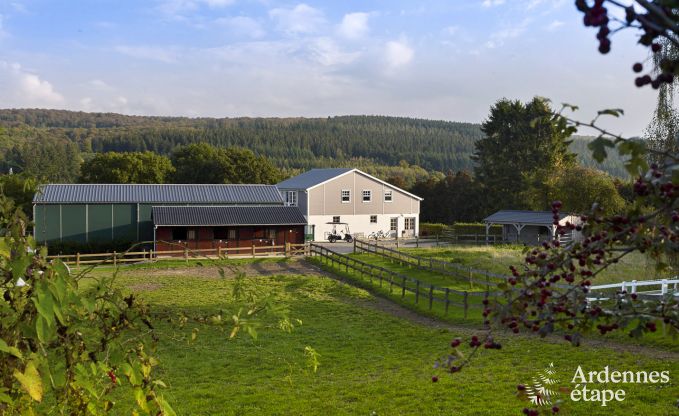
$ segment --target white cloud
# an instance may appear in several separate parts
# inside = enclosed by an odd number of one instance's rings
[[[398,41],[391,41],[387,42],[386,47],[386,56],[387,62],[390,68],[394,68],[402,66],[407,64],[412,61],[414,55],[414,51],[405,41],[402,40]]]
[[[326,22],[323,13],[319,10],[305,4],[301,3],[292,8],[276,8],[269,11],[270,18],[274,20],[278,29],[289,34],[310,34],[316,32]]]
[[[13,96],[13,105],[29,107],[52,106],[64,103],[64,97],[54,89],[51,83],[41,78],[36,74],[23,68],[20,64],[0,61],[0,88],[5,94]]]
[[[550,31],[554,31],[565,24],[563,21],[558,20],[554,20],[547,26],[547,30]]]
[[[149,46],[137,46],[119,45],[114,48],[116,52],[135,58],[140,59],[153,60],[165,63],[173,63],[177,62],[178,56],[178,52],[173,48]]]
[[[363,37],[369,30],[368,22],[369,14],[363,12],[347,13],[344,16],[341,23],[338,28],[338,33],[342,36],[349,39],[357,39]]]
[[[505,3],[505,0],[483,0],[482,5],[483,7],[488,8],[492,7],[499,6]]]
[[[498,31],[491,34],[489,39],[486,43],[485,46],[490,49],[501,47],[505,44],[505,41],[511,39],[516,38],[523,34],[531,21],[531,19],[527,18],[515,26],[506,28]]]
[[[238,16],[236,17],[220,18],[215,21],[218,25],[225,27],[228,31],[237,36],[246,37],[257,39],[265,36],[266,32],[262,26],[257,20],[244,16]]]
[[[340,49],[336,43],[331,38],[323,37],[314,40],[310,46],[310,49],[315,60],[322,65],[327,66],[346,64],[354,62],[358,57],[361,54],[357,52],[346,52]]]

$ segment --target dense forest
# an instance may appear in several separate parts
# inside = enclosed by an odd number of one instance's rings
[[[35,150],[37,140],[42,148],[49,145],[51,153],[73,158],[73,151],[78,151],[81,158],[87,161],[96,152],[139,152],[150,151],[162,155],[169,155],[179,146],[204,141],[217,147],[244,147],[269,159],[284,172],[291,174],[314,167],[356,166],[385,178],[400,176],[410,185],[433,172],[472,171],[475,143],[484,136],[478,124],[394,117],[372,116],[346,116],[323,118],[201,118],[129,116],[109,113],[90,113],[56,110],[21,109],[17,110],[0,110],[0,149],[2,160],[1,168],[6,172],[11,166],[15,171],[22,169],[28,153]],[[617,176],[625,176],[620,158],[610,158],[601,166],[592,160],[586,147],[588,138],[575,137],[571,146],[583,165],[599,168]],[[77,172],[73,174],[64,173],[57,178],[62,181],[75,180]]]

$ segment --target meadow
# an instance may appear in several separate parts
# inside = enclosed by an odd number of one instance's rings
[[[524,264],[525,253],[523,251],[525,246],[513,245],[497,245],[493,246],[479,245],[451,245],[444,247],[422,248],[407,248],[402,251],[415,255],[428,258],[434,258],[496,273],[510,274],[509,266],[513,265],[518,267]],[[624,281],[658,279],[672,276],[671,271],[656,271],[656,260],[642,253],[634,252],[621,259],[619,263],[612,265],[598,276],[594,284],[615,283]]]
[[[225,316],[235,307],[231,294],[234,272],[241,270],[248,274],[248,286],[272,293],[280,306],[288,309],[290,317],[300,319],[302,324],[289,333],[276,328],[275,321],[264,317],[256,339],[242,333],[230,341],[228,331],[213,326],[193,324],[183,328],[160,322],[156,330],[160,339],[157,345],[158,371],[169,387],[163,391],[179,415],[480,415],[519,414],[528,403],[517,397],[516,384],[529,382],[535,374],[553,362],[559,379],[567,386],[578,364],[587,370],[600,370],[607,365],[618,370],[679,372],[679,355],[667,349],[628,345],[597,341],[575,348],[556,339],[542,340],[532,336],[497,336],[504,348],[499,351],[483,351],[460,373],[450,374],[432,367],[436,359],[449,353],[451,339],[480,333],[477,322],[460,320],[432,320],[360,288],[339,281],[313,265],[302,261],[278,261],[224,263],[228,275],[221,277],[214,266],[177,264],[147,268],[142,266],[120,268],[117,284],[147,301],[154,310],[169,313],[201,314],[222,311]],[[626,414],[645,415],[679,415],[676,404],[679,388],[674,378],[668,385],[625,384],[626,400],[603,407],[594,403],[559,402],[563,414],[582,415]],[[310,367],[305,350],[308,345],[320,355],[317,372]],[[122,389],[118,405],[119,414],[129,413]],[[111,269],[97,269],[93,274],[110,273]],[[198,329],[196,341],[190,341],[194,327]],[[431,382],[434,375],[440,376],[437,383]]]

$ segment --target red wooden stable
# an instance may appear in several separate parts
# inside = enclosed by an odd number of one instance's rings
[[[235,248],[275,246],[274,252],[282,252],[286,243],[295,244],[304,243],[304,225],[272,225],[270,226],[216,226],[212,227],[202,226],[157,226],[155,239],[156,251],[174,251],[186,248],[190,250],[226,248]]]

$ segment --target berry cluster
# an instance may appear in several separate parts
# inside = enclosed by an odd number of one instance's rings
[[[658,38],[666,38],[666,31],[674,28],[673,19],[674,15],[669,7],[662,4],[653,4],[653,9],[645,13],[637,13],[632,5],[625,7],[618,2],[613,2],[609,0],[595,0],[591,6],[587,0],[576,0],[575,4],[577,9],[584,14],[583,22],[586,27],[599,27],[596,37],[599,43],[598,49],[600,53],[605,54],[609,53],[611,49],[611,43],[610,36],[613,32],[610,27],[610,23],[616,21],[608,16],[608,9],[604,6],[607,2],[615,7],[624,7],[625,13],[625,21],[620,23],[620,27],[616,30],[633,27],[641,29],[644,33],[640,36],[639,43],[648,47],[655,54],[662,52],[662,45],[658,42]],[[640,87],[648,85],[657,90],[663,83],[670,84],[674,82],[674,77],[679,71],[679,59],[662,58],[659,67],[660,73],[654,77],[650,74],[642,75],[635,78],[635,86]],[[643,64],[637,61],[632,68],[635,73],[643,72]]]

